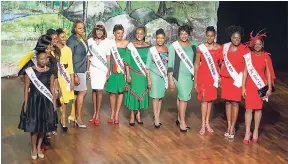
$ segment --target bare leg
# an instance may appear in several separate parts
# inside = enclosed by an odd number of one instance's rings
[[[128,123],[134,123],[135,121],[134,115],[134,111],[132,109],[130,112],[130,122]]]
[[[246,109],[245,116],[245,123],[246,131],[244,140],[248,140],[250,136],[250,130],[252,118],[252,112],[253,110]]]
[[[202,135],[205,133],[205,126],[207,111],[207,105],[208,107],[207,102],[203,101],[201,102],[201,106],[202,120],[202,124],[201,129],[199,133]]]
[[[33,156],[37,155],[37,148],[36,144],[37,144],[38,133],[30,133],[31,137],[32,150],[32,154]],[[42,144],[41,142],[40,145]]]
[[[185,130],[187,127],[185,119],[185,115],[187,106],[187,102],[185,101],[180,101],[179,103],[179,107],[180,121],[180,129]]]
[[[93,118],[97,117],[96,116],[96,112],[97,114],[96,110],[97,112],[97,98],[96,93],[97,91],[96,90],[92,90],[92,98],[94,113],[93,114]]]
[[[159,105],[159,99],[153,98],[153,107],[154,117],[154,121],[156,125],[159,125],[159,119],[158,115]]]
[[[256,139],[258,138],[259,132],[258,131],[262,115],[262,110],[258,110],[256,111],[255,112],[254,118],[255,120],[255,126],[253,134],[253,138]]]
[[[115,116],[115,120],[119,120],[119,114],[121,107],[123,99],[123,95],[125,94],[121,93],[118,93],[117,102],[117,106]]]
[[[227,132],[230,133],[231,125],[231,121],[232,117],[231,119],[232,116],[231,115],[232,111],[231,113],[232,107],[232,106],[230,102],[226,102],[225,109],[226,107],[226,114],[228,127]]]
[[[235,130],[235,126],[238,116],[239,107],[239,103],[237,102],[232,102],[232,120],[231,125],[230,134],[234,134]]]
[[[137,112],[137,119],[140,123],[141,121],[141,113],[140,108]],[[159,115],[159,114],[158,113],[158,115]]]
[[[61,121],[62,125],[66,126],[66,116],[67,104],[65,103],[64,102],[60,109],[62,109],[61,112]]]
[[[158,105],[157,116],[154,117],[157,117],[158,121],[158,123],[161,123],[160,118],[160,114],[161,110],[162,102],[163,99],[162,98],[158,99]]]
[[[72,103],[72,107],[69,118],[72,120],[74,120],[76,118],[75,115],[76,101],[76,95],[74,95],[75,97]]]
[[[178,116],[178,120],[180,123],[180,119],[179,108],[179,102],[180,102],[178,98],[177,97],[177,102],[176,100],[178,112],[177,118]]]
[[[96,119],[100,119],[100,112],[102,103],[103,95],[103,90],[97,90],[97,106],[96,115]]]
[[[84,102],[85,94],[86,96],[86,91],[79,91],[77,97],[76,102],[77,102],[76,106],[77,104],[77,121],[79,124],[83,124],[81,116],[82,107]]]
[[[110,93],[110,102],[111,114],[110,118],[113,119],[114,119],[115,115],[115,111],[116,99],[116,94],[112,93]]]
[[[214,132],[212,128],[210,126],[209,122],[211,111],[212,106],[212,102],[207,102],[207,107],[206,122],[206,126],[208,130],[208,131],[213,133]]]

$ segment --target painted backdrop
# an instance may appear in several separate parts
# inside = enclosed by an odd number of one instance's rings
[[[12,1],[1,1],[1,77],[6,76],[13,76],[18,72],[17,63],[27,52],[33,49],[39,36],[45,33],[48,28],[67,28],[70,30],[75,19],[81,19],[86,22],[87,32],[88,36],[94,25],[97,21],[102,21],[106,23],[108,35],[109,38],[113,38],[112,28],[116,24],[122,24],[125,29],[125,38],[131,41],[134,39],[135,31],[135,27],[140,26],[145,26],[147,30],[146,40],[154,45],[155,31],[160,28],[163,28],[168,38],[169,43],[177,39],[177,29],[180,25],[187,24],[193,27],[192,39],[202,43],[205,37],[205,28],[212,25],[217,29],[217,13],[219,2],[215,1],[211,2],[198,2],[144,1],[90,1],[79,1],[75,2],[69,1],[21,1],[16,2]]]

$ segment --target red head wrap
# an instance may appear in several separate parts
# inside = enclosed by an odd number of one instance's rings
[[[265,32],[261,34],[259,33],[264,30],[266,29],[264,29],[260,30],[253,38],[253,30],[250,34],[250,39],[247,43],[246,41],[246,45],[249,47],[253,47],[256,41],[256,40],[260,39],[260,40],[267,36],[266,33],[267,32]]]

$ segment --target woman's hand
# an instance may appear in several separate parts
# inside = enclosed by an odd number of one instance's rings
[[[266,93],[267,98],[268,97],[272,95],[272,89],[268,89]]]
[[[110,71],[108,71],[106,75],[106,82],[110,77]]]
[[[169,82],[169,86],[171,89],[175,89],[175,85],[173,80],[170,80]]]
[[[127,82],[130,83],[132,82],[131,76],[129,75],[127,75]]]
[[[198,91],[198,86],[196,82],[194,82],[194,89],[197,93]]]
[[[244,87],[242,87],[242,95],[245,100],[246,97],[246,88]]]
[[[87,79],[90,80],[91,80],[90,71],[87,71],[86,74]]]
[[[26,113],[27,109],[27,104],[24,104],[24,113]]]
[[[147,83],[148,89],[151,90],[152,86],[152,84],[151,80],[148,80]]]
[[[71,82],[70,85],[70,91],[73,91],[75,87],[75,86],[74,82]],[[61,88],[59,91],[60,94],[61,90]]]

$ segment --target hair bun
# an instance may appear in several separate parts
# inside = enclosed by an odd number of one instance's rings
[[[160,34],[166,35],[165,34],[165,33],[163,29],[161,28],[156,31],[156,36]]]

